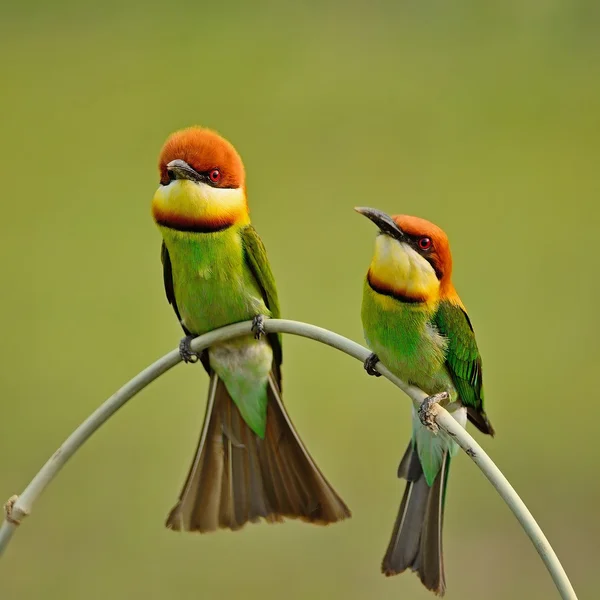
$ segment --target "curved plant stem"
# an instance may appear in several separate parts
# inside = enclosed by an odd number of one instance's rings
[[[479,467],[501,496],[512,511],[529,537],[546,566],[562,598],[570,600],[576,600],[576,594],[558,558],[554,552],[543,532],[515,490],[500,470],[477,442],[470,435],[464,435],[465,430],[454,420],[448,412],[438,405],[433,405],[432,410],[436,423],[450,435]]]
[[[178,350],[173,350],[138,374],[108,399],[74,431],[39,471],[20,496],[12,496],[5,505],[6,517],[0,529],[0,556],[6,548],[21,521],[31,512],[33,504],[67,461],[99,427],[130,399],[149,384],[181,361]],[[507,480],[489,457],[465,429],[461,427],[445,409],[435,403],[430,410],[438,426],[450,434],[479,467],[514,513],[547,567],[563,600],[577,600],[575,593],[562,566],[548,541],[525,505]],[[264,325],[267,332],[292,334],[312,339],[337,349],[363,362],[370,355],[370,351],[349,339],[322,328],[305,323],[280,319],[267,319]],[[191,344],[193,350],[197,352],[219,342],[251,333],[252,321],[222,327],[197,338]],[[378,363],[376,367],[378,371],[408,395],[415,403],[419,404],[428,396],[423,390],[407,384],[389,372],[382,364]]]

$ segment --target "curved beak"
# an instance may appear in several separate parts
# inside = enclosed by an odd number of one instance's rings
[[[396,224],[390,216],[383,212],[373,208],[365,207],[355,207],[355,211],[369,219],[379,227],[381,233],[385,234],[400,241],[406,241],[407,239],[405,234]]]
[[[180,159],[176,159],[167,164],[167,171],[170,177],[177,180],[186,179],[195,182],[199,182],[203,180],[200,174],[184,161]]]

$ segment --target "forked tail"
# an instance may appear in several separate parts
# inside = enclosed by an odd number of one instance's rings
[[[271,373],[268,383],[267,425],[264,439],[260,439],[246,424],[222,381],[213,373],[211,377],[206,414],[198,447],[178,503],[169,514],[166,527],[176,530],[207,532],[222,528],[237,530],[247,522],[257,522],[261,517],[270,522],[282,521],[284,517],[295,518],[318,524],[327,524],[350,517],[350,511],[325,478],[312,459],[294,428],[282,403],[278,387]]]

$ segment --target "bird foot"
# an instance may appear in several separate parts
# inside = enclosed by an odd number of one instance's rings
[[[368,358],[364,362],[364,368],[369,375],[379,377],[382,375],[376,369],[375,365],[379,362],[379,358],[375,353],[371,353]]]
[[[433,406],[449,398],[449,394],[445,392],[426,397],[422,402],[417,413],[422,424],[434,434],[438,433],[439,427],[435,420],[435,414],[433,410]]]
[[[194,363],[198,361],[200,357],[198,353],[194,352],[191,348],[191,342],[195,336],[187,335],[183,338],[182,338],[179,344],[179,353],[182,359],[186,363]]]
[[[255,339],[259,340],[262,336],[266,334],[266,331],[264,327],[264,316],[259,314],[253,318],[251,330],[254,334]]]

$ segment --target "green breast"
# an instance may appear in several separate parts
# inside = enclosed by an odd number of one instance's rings
[[[180,232],[166,228],[161,228],[171,261],[175,300],[183,322],[187,329],[198,335],[232,323],[251,319],[258,314],[269,315],[258,286],[245,262],[242,241],[239,228],[234,226],[222,231],[211,233],[194,233]]]
[[[365,338],[370,348],[391,371],[403,380],[421,387],[426,393],[431,394],[444,390],[453,390],[452,381],[445,367],[445,359],[446,341],[431,322],[432,312],[422,304],[401,302],[389,296],[376,293],[365,280],[362,307],[362,320]]]

